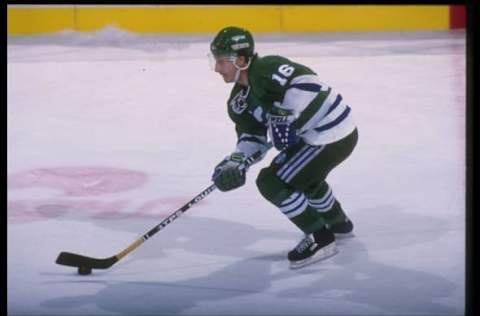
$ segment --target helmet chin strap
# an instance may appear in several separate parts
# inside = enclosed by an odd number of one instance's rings
[[[239,81],[241,71],[244,70],[248,69],[249,66],[251,62],[252,58],[249,58],[249,60],[246,66],[242,67],[238,66],[236,63],[236,61],[238,57],[236,57],[234,61],[233,59],[233,64],[237,70],[235,74],[234,81],[234,82],[238,82],[238,79]]]

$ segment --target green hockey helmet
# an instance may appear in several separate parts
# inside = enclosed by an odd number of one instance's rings
[[[251,34],[248,30],[242,28],[230,26],[220,30],[216,36],[211,43],[210,48],[211,53],[215,56],[225,55],[226,56],[244,56],[250,59],[254,54],[254,42],[253,38]]]

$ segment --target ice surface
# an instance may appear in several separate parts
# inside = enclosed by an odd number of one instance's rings
[[[352,156],[328,176],[328,181],[355,225],[355,238],[337,240],[340,253],[328,260],[299,270],[289,270],[286,255],[302,235],[278,210],[261,198],[254,183],[257,172],[275,156],[274,149],[249,172],[246,186],[229,193],[215,192],[107,271],[94,270],[91,276],[77,276],[75,269],[54,264],[59,251],[69,251],[95,257],[107,257],[117,253],[208,186],[214,165],[235,147],[235,133],[226,113],[225,102],[231,87],[209,68],[206,56],[212,36],[138,35],[109,28],[98,33],[80,34],[69,32],[39,37],[9,37],[7,46],[8,148],[8,315],[461,315],[465,307],[465,32],[287,34],[257,35],[257,51],[262,55],[281,54],[315,69],[322,80],[337,89],[352,108],[359,130],[360,141]]]

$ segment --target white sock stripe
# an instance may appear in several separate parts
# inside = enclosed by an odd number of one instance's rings
[[[308,207],[308,202],[306,198],[301,205],[295,209],[287,212],[283,212],[288,218],[292,218],[299,215],[304,212],[307,207]]]
[[[304,205],[306,202],[308,205],[308,201],[305,199],[299,199],[299,200],[295,202],[296,203],[290,205],[286,207],[280,207],[281,211],[285,214],[287,214],[296,210],[300,207]]]
[[[288,202],[290,203],[280,205],[280,209],[285,213],[285,212],[289,212],[294,209],[298,207],[299,205],[303,203],[304,200],[306,200],[305,196],[303,196],[299,195],[295,200]]]
[[[310,199],[308,200],[312,203],[321,204],[323,203],[330,198],[330,195],[332,195],[332,189],[329,187],[327,191],[323,197],[318,199]]]
[[[296,191],[293,193],[282,202],[281,203],[282,206],[288,204],[292,201],[298,198],[302,193],[301,193],[297,191]]]
[[[333,195],[331,195],[329,199],[325,202],[322,204],[310,203],[310,205],[319,211],[324,212],[330,210],[333,205],[335,201],[335,199]]]
[[[281,203],[280,208],[282,212],[286,213],[296,209],[298,207],[303,204],[306,200],[306,198],[304,194],[299,192],[294,192],[288,199]],[[291,198],[292,196],[296,196],[292,199]]]
[[[301,161],[300,161],[299,165],[295,167],[295,168],[291,170],[290,175],[289,173],[284,181],[288,183],[291,179],[295,176],[312,160],[323,150],[325,146],[322,146],[317,148],[312,153],[305,157],[307,158]]]

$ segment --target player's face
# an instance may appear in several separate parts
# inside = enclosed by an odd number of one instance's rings
[[[235,78],[235,75],[237,70],[234,64],[234,61],[228,56],[216,56],[215,59],[215,64],[214,71],[218,73],[223,77],[224,81],[228,83],[230,82],[234,82]]]

